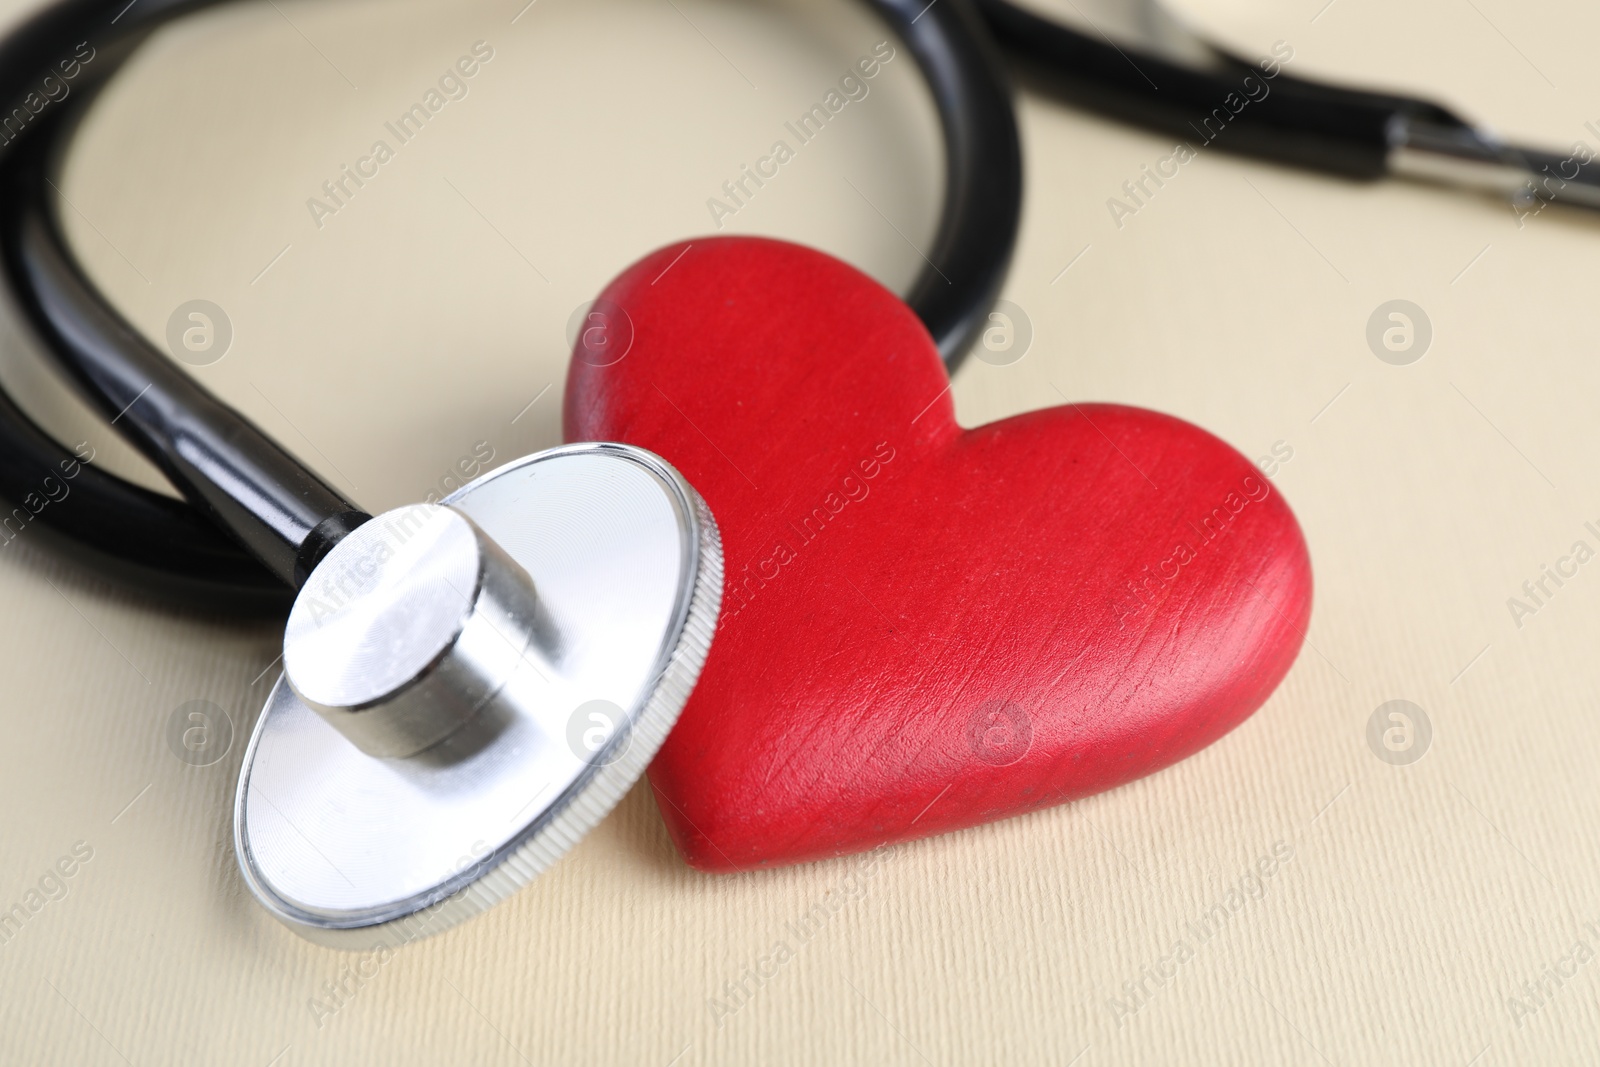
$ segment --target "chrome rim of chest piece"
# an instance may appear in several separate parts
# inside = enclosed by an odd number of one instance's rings
[[[437,504],[395,509],[362,525],[321,562],[299,594],[286,630],[284,665],[246,751],[234,808],[235,847],[246,883],[268,911],[310,940],[353,950],[395,946],[441,931],[487,909],[539,875],[603,817],[641,776],[681,711],[708,653],[720,605],[723,565],[718,529],[702,500],[671,466],[649,452],[623,445],[583,443],[540,452],[485,474]]]

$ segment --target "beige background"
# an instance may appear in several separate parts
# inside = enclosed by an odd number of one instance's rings
[[[686,871],[641,789],[548,876],[472,924],[404,951],[321,1025],[308,1004],[352,959],[303,942],[258,910],[239,882],[229,837],[230,789],[276,653],[274,629],[151,604],[63,560],[36,530],[1,552],[0,906],[9,906],[80,840],[94,856],[0,954],[0,1059],[8,1063],[471,1064],[1374,1062],[1445,1064],[1592,1061],[1600,1044],[1600,966],[1575,942],[1600,950],[1596,855],[1600,564],[1588,565],[1518,629],[1505,602],[1600,519],[1593,280],[1600,247],[1596,221],[1552,209],[1520,226],[1506,205],[1399,183],[1361,187],[1204,153],[1119,231],[1104,202],[1172,145],[1024,94],[1028,205],[1007,295],[1033,320],[1033,349],[1012,367],[970,362],[954,386],[967,425],[1056,402],[1056,395],[1146,404],[1194,420],[1256,456],[1284,441],[1294,453],[1277,478],[1310,538],[1318,592],[1308,645],[1284,686],[1250,722],[1203,754],[1152,778],[1071,806],[904,847],[736,1014],[717,1020],[709,1004],[813,904],[854,876],[854,859],[731,878]],[[565,321],[607,278],[652,246],[709,229],[705,200],[883,34],[847,0],[576,0],[348,1],[279,0],[197,16],[147,47],[85,129],[62,185],[76,247],[124,312],[156,339],[179,302],[205,296],[228,310],[237,340],[201,377],[372,509],[423,496],[480,439],[504,459],[557,442]],[[1598,149],[1600,10],[1578,3],[1184,0],[1184,14],[1247,53],[1290,41],[1293,70],[1424,89],[1509,133]],[[915,274],[940,193],[932,118],[906,54],[728,227],[817,243],[899,287]],[[316,229],[303,202],[478,38],[496,51],[473,85],[337,216]],[[195,698],[227,708],[241,736],[219,764],[186,767],[162,739],[172,710]],[[1433,322],[1432,350],[1407,368],[1379,363],[1363,339],[1371,311],[1394,297],[1416,301]],[[1432,749],[1408,768],[1381,763],[1364,738],[1373,709],[1396,697],[1420,703],[1433,723]],[[1204,944],[1185,930],[1281,841],[1294,856]],[[1507,1003],[1564,957],[1581,966],[1534,1012]],[[13,360],[6,376],[69,427],[42,374]],[[1110,1005],[1145,968],[1166,968],[1136,1012]],[[1174,969],[1161,960],[1186,936],[1195,952]]]

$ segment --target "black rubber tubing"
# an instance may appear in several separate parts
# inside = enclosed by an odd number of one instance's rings
[[[1032,76],[1041,89],[1077,107],[1197,145],[1213,143],[1223,151],[1358,180],[1375,180],[1386,176],[1392,123],[1401,118],[1459,127],[1466,124],[1443,107],[1421,99],[1358,90],[1297,78],[1283,71],[1284,55],[1267,57],[1271,70],[1225,56],[1217,70],[1198,70],[1110,43],[1039,16],[1006,0],[976,0],[984,20],[1013,63]]]
[[[121,433],[155,463],[186,498],[181,502],[103,472],[51,439],[0,390],[0,496],[14,505],[9,526],[0,515],[0,544],[24,524],[38,521],[142,574],[178,577],[183,588],[214,591],[218,606],[256,603],[263,592],[299,586],[319,558],[367,516],[241,414],[220,402],[167,360],[104,299],[78,266],[61,231],[49,176],[72,129],[94,93],[149,33],[171,19],[209,5],[191,0],[64,0],[34,15],[0,43],[0,99],[29,109],[18,134],[0,145],[0,266],[23,322]],[[981,21],[966,0],[868,0],[914,55],[934,97],[944,137],[946,189],[941,217],[923,269],[906,298],[927,326],[952,371],[979,334],[1009,266],[1020,216],[1022,189],[1020,143],[1009,89]],[[77,66],[68,96],[32,111],[48,75],[60,85],[66,64]]]

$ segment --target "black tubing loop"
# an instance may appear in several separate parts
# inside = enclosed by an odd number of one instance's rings
[[[10,507],[0,513],[0,551],[11,547],[37,520],[93,550],[137,568],[168,575],[184,575],[233,599],[284,589],[281,583],[219,528],[183,502],[116,477],[95,466],[93,448],[83,447],[56,456],[61,447],[15,406],[10,397],[0,391],[0,486]]]
[[[987,316],[1005,280],[1020,223],[1023,190],[1021,144],[1009,84],[1001,69],[997,51],[975,10],[964,0],[871,0],[914,54],[936,103],[944,141],[946,184],[942,216],[924,268],[904,299],[929,329],[951,373],[958,368],[987,322]]]
[[[74,113],[64,109],[14,149],[0,174],[0,255],[24,320],[95,405],[203,513],[236,538],[286,584],[296,585],[296,559],[306,538],[329,516],[360,511],[238,412],[220,402],[129,325],[90,284],[70,254],[48,208],[51,190],[47,171],[57,140],[51,133]]]
[[[131,483],[94,466],[92,448],[65,448],[36,424],[0,388],[0,497],[11,506],[0,518],[0,549],[7,548],[37,521],[80,547],[91,562],[144,589],[167,592],[180,601],[197,600],[234,610],[256,611],[286,604],[284,585],[229,535],[189,504]],[[11,160],[28,142],[51,139],[69,98],[75,111],[157,23],[198,5],[189,0],[141,0],[135,12],[122,0],[68,0],[42,9],[0,41],[0,216],[0,249],[10,249],[20,202],[10,188]]]
[[[93,549],[154,573],[215,590],[224,608],[242,594],[301,584],[313,563],[367,516],[236,411],[224,405],[172,364],[119,315],[85,277],[61,231],[49,179],[64,144],[93,95],[152,31],[174,18],[211,5],[210,0],[60,0],[30,18],[0,42],[0,264],[25,325],[95,403],[188,499],[176,501],[84,464],[69,495],[37,512],[36,519]],[[868,0],[914,56],[935,100],[945,141],[946,190],[938,228],[907,301],[925,323],[952,371],[978,335],[1009,266],[1021,213],[1021,152],[1010,92],[980,18],[966,0]],[[0,389],[0,497],[17,503],[36,498],[44,479],[80,460],[41,430]]]

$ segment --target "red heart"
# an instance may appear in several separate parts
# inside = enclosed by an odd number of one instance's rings
[[[1310,613],[1311,572],[1303,537],[1289,508],[1248,459],[1205,431],[1166,415],[1117,405],[1075,404],[1036,411],[964,432],[955,424],[947,376],[926,331],[901,300],[858,271],[813,249],[759,238],[710,238],[659,250],[624,272],[601,296],[609,325],[578,342],[564,408],[566,439],[624,441],[661,453],[697,487],[719,521],[728,566],[722,619],[699,685],[649,773],[672,837],[691,865],[714,871],[796,862],[974,825],[1108,789],[1172,764],[1219,738],[1262,703],[1293,663]]]

